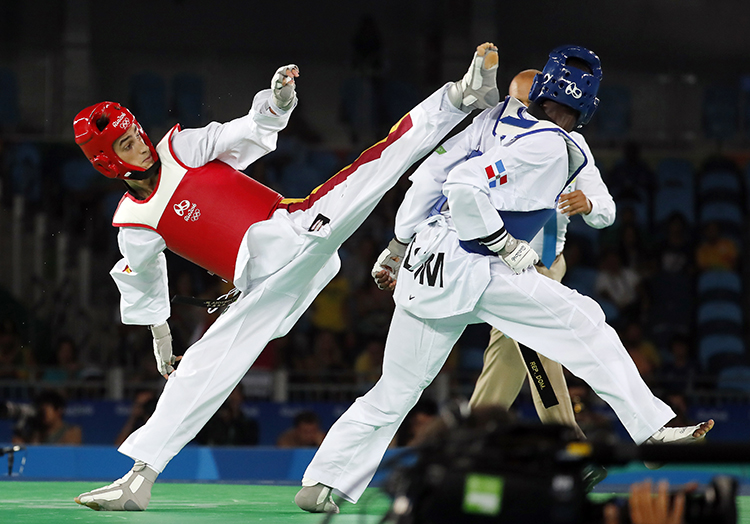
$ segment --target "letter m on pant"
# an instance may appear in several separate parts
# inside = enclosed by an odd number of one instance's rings
[[[443,270],[444,264],[444,252],[440,252],[436,254],[438,255],[432,254],[422,266],[418,268],[415,276],[415,280],[418,276],[420,285],[424,285],[426,279],[428,287],[435,287],[439,279],[439,287],[444,288]]]

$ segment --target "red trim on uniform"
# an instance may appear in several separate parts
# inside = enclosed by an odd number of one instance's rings
[[[169,150],[172,157],[179,165],[185,169],[190,169],[190,167],[184,164],[175,154],[172,144],[172,137],[175,132],[181,131],[181,127],[180,124],[176,124],[169,132],[168,143]]]
[[[117,227],[128,227],[139,228],[148,229],[156,232],[158,230],[157,229],[142,223],[117,223],[113,222],[112,226]]]
[[[345,180],[351,175],[356,172],[359,167],[380,158],[385,149],[401,137],[413,127],[413,124],[409,113],[397,123],[385,139],[372,146],[363,152],[354,162],[337,173],[321,185],[314,189],[310,195],[299,201],[289,202],[281,202],[278,207],[286,208],[289,213],[297,211],[309,209],[313,204]]]
[[[126,192],[118,204],[114,216],[116,216],[118,210],[124,199],[129,199],[138,204],[143,204],[149,202],[151,198],[155,195],[159,187],[161,179],[161,173],[159,173],[155,187],[151,194],[145,200],[140,200],[134,197],[130,192]],[[185,169],[190,169],[177,159],[172,150],[171,141],[171,137],[174,132],[181,130],[180,125],[177,124],[170,130],[169,135],[168,144],[173,158]],[[122,224],[118,224],[113,222],[113,226],[118,227],[122,227]]]
[[[123,202],[127,197],[128,193],[125,193],[118,203],[118,205],[113,216],[113,218],[114,218],[119,210],[120,207]]]

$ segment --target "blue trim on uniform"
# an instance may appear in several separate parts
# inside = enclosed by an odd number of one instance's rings
[[[549,220],[555,216],[556,210],[553,208],[528,211],[498,211],[498,213],[503,220],[505,228],[514,238],[530,242]],[[466,251],[485,255],[493,255],[497,254],[493,252],[477,240],[459,241],[459,245]]]
[[[555,215],[548,220],[544,225],[543,230],[543,239],[542,252],[540,255],[541,262],[548,268],[550,268],[556,257],[557,237],[557,216]]]
[[[437,201],[430,211],[429,217],[430,216],[431,217],[441,213],[442,209],[444,205],[447,201],[447,196],[443,195],[441,195],[441,196]]]
[[[501,107],[495,124],[492,131],[492,135],[496,137],[496,129],[499,122],[509,102],[510,98],[510,96],[506,96],[503,103],[502,107]]]
[[[508,232],[514,237],[520,240],[530,242],[542,228],[547,221],[555,214],[556,210],[552,209],[542,209],[530,211],[508,211],[502,210],[498,211]]]
[[[499,122],[510,125],[526,129],[530,128],[536,124],[537,122],[530,120],[508,116],[507,116],[500,119]]]
[[[475,239],[476,240],[466,241],[459,240],[459,244],[461,248],[468,252],[480,254],[485,255],[497,256],[497,254]]]
[[[584,160],[582,164],[578,168],[568,179],[560,193],[559,193],[557,199],[561,195],[564,190],[588,163],[588,158],[585,152],[569,134],[562,129],[546,128],[541,128],[517,135],[513,138],[513,142],[521,138],[542,132],[549,131],[564,135],[566,137],[577,147],[583,156]]]

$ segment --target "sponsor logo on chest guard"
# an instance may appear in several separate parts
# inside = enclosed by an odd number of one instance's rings
[[[179,204],[174,204],[173,209],[177,215],[183,217],[185,221],[196,221],[200,216],[200,211],[197,207],[198,204],[192,203],[188,200],[182,200]]]

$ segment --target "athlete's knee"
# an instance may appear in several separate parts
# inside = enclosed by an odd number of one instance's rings
[[[571,317],[571,326],[586,329],[592,329],[597,330],[602,328],[606,322],[606,317],[604,312],[600,305],[594,300],[589,297],[584,296],[574,305],[576,306]]]
[[[398,421],[414,406],[421,395],[422,388],[411,389],[400,387],[378,387],[379,384],[354,403],[360,407],[361,414],[366,422],[377,426],[389,425]]]

